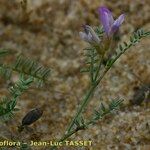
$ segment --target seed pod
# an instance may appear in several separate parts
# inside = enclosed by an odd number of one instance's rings
[[[36,121],[42,116],[43,112],[42,108],[36,108],[32,110],[26,114],[22,120],[22,126],[30,125]]]

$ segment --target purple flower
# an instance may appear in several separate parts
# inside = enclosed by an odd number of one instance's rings
[[[122,14],[115,20],[114,20],[111,12],[105,7],[99,7],[98,11],[100,20],[103,26],[105,32],[107,36],[111,36],[113,34],[117,31],[118,31],[119,28],[122,23],[123,23],[125,15],[123,14]]]
[[[84,25],[83,28],[84,28],[84,32],[79,32],[79,34],[81,38],[82,39],[86,41],[87,42],[94,44],[99,44],[100,42],[100,40],[98,36],[92,28],[93,27],[91,27],[88,25]]]

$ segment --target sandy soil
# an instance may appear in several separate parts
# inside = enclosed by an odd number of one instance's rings
[[[22,13],[18,0],[0,0],[0,48],[5,48],[20,52],[27,57],[37,60],[44,65],[53,69],[49,78],[50,82],[48,86],[38,89],[34,87],[21,96],[17,106],[21,110],[16,113],[13,119],[6,123],[0,123],[0,135],[1,139],[5,139],[18,138],[24,141],[37,140],[50,140],[60,138],[73,115],[78,104],[88,88],[89,80],[88,76],[79,72],[84,63],[83,60],[82,49],[86,46],[85,42],[79,39],[78,32],[82,30],[82,25],[87,24],[95,26],[99,24],[98,15],[96,11],[99,6],[104,5],[110,8],[113,12],[115,17],[123,12],[126,13],[126,18],[121,30],[122,40],[127,40],[129,35],[134,31],[141,27],[148,30],[150,27],[150,0],[136,0],[132,1],[128,0],[119,1],[115,0],[67,0],[31,0],[27,9],[27,14]],[[142,103],[140,106],[129,106],[129,101],[133,99],[134,87],[140,87],[140,81],[130,72],[133,71],[143,82],[143,84],[150,83],[150,48],[150,39],[145,39],[139,44],[131,49],[123,56],[118,60],[114,66],[108,73],[97,90],[86,111],[85,116],[89,116],[92,112],[93,108],[96,108],[100,103],[100,97],[106,103],[116,97],[119,96],[125,99],[124,104],[125,107],[116,113],[103,119],[93,126],[85,131],[79,132],[71,137],[70,140],[87,140],[91,139],[93,142],[92,147],[78,148],[80,147],[73,148],[71,147],[59,148],[67,150],[73,149],[82,150],[118,150],[122,149],[131,150],[131,149],[146,150],[150,149],[150,111],[149,104]],[[44,113],[41,119],[31,126],[35,132],[26,132],[18,133],[17,128],[23,117],[30,109],[44,105]],[[8,84],[4,79],[0,78],[0,95],[3,96],[7,91]],[[14,59],[10,57],[5,61],[9,62]],[[40,147],[42,148],[34,148],[43,150],[48,148]]]

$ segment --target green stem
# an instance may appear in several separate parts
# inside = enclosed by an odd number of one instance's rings
[[[66,134],[59,140],[57,141],[59,142],[63,142],[67,139],[72,135],[78,131],[80,130],[75,129],[73,130],[67,134]],[[51,150],[55,150],[56,147],[57,149],[57,146],[53,146],[49,149]]]
[[[90,73],[91,83],[95,82],[94,81],[94,56],[92,56],[94,53],[94,49],[92,49],[91,54],[92,52],[91,57],[91,58],[90,62],[91,60],[90,67],[91,65],[90,69]]]
[[[77,111],[76,115],[75,116],[72,120],[68,128],[67,129],[66,134],[71,131],[72,128],[76,119],[78,118],[87,105],[90,99],[90,98],[97,86],[100,82],[104,76],[110,68],[111,67],[107,67],[104,71],[103,73],[99,78],[91,87],[84,99],[83,99],[81,104]]]
[[[82,102],[78,109],[76,114],[75,115],[75,116],[72,120],[68,128],[67,129],[66,134],[68,134],[68,131],[69,133],[72,128],[76,119],[78,118],[87,105],[90,99],[90,97],[95,89],[97,85],[95,83],[89,90],[87,94],[82,101]]]
[[[100,60],[97,71],[96,72],[95,76],[94,81],[96,81],[98,76],[101,69],[101,67],[103,59],[103,54],[100,59]]]

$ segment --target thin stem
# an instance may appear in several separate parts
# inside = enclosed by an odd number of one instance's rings
[[[93,85],[94,79],[94,55],[93,57],[94,53],[94,49],[91,49],[91,60],[90,67],[91,65],[90,70],[90,74],[91,82]]]
[[[94,64],[93,60],[94,62],[94,57],[91,57],[91,64],[90,71],[91,83],[93,83],[94,77],[93,79],[94,75]],[[95,50],[92,50],[92,54],[93,52]]]
[[[59,142],[63,142],[67,139],[72,135],[79,131],[79,130],[83,130],[83,129],[82,125],[80,128],[77,128],[71,131],[67,134],[66,134],[59,140],[57,141]],[[55,150],[56,147],[57,149],[57,146],[53,146],[49,149],[51,150]]]
[[[95,83],[90,89],[87,94],[82,101],[81,105],[79,107],[75,116],[72,120],[66,131],[66,135],[69,131],[70,133],[70,131],[72,128],[76,119],[77,119],[85,108],[88,103],[88,102],[90,98],[90,97],[95,89],[97,85]]]
[[[90,99],[90,97],[93,93],[95,89],[102,79],[107,72],[110,68],[111,67],[107,67],[104,71],[102,75],[103,76],[98,77],[100,78],[95,82],[95,85],[94,83],[88,92],[86,96],[82,101],[81,105],[77,111],[76,115],[75,116],[72,120],[68,128],[67,129],[66,133],[67,135],[68,131],[69,133],[72,128],[74,124],[74,122],[80,115],[87,105]]]
[[[94,81],[96,81],[100,71],[103,59],[103,54],[100,59],[100,60],[97,71],[96,72],[95,76]]]

